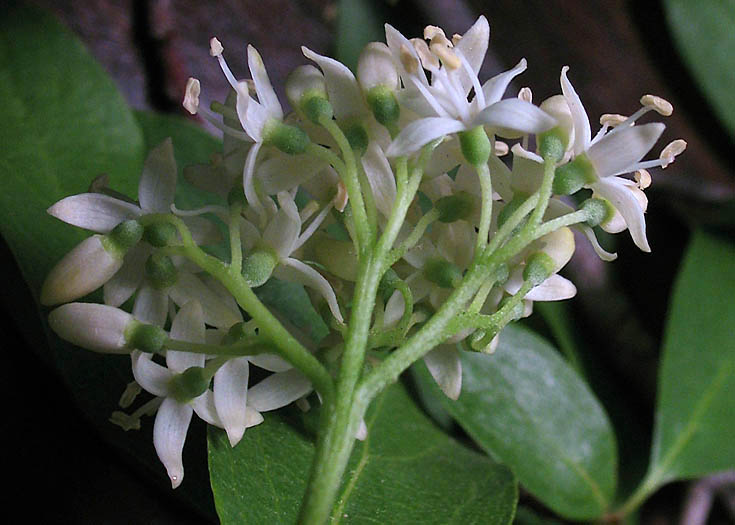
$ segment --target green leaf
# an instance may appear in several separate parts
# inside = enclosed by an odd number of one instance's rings
[[[518,326],[511,325],[503,330],[498,348],[493,355],[462,352],[463,383],[461,395],[456,402],[448,399],[434,386],[435,395],[442,397],[444,405],[471,437],[492,456],[512,468],[523,487],[558,514],[571,519],[591,519],[601,516],[611,503],[615,492],[617,456],[614,435],[605,412],[587,386],[554,348],[538,336]],[[434,383],[423,365],[421,380],[428,384]]]
[[[336,54],[336,58],[355,72],[360,53],[365,45],[372,41],[384,41],[383,16],[378,14],[376,8],[376,3],[368,0],[340,0],[338,7]]]
[[[733,331],[735,324],[735,248],[732,244],[702,232],[695,234],[689,246],[674,289],[664,341],[663,355],[660,372],[656,417],[651,464],[648,477],[660,484],[669,480],[694,477],[720,470],[729,469],[735,465],[735,343]]]
[[[735,69],[735,0],[665,0],[664,6],[668,23],[680,52],[700,87],[732,136],[735,136],[735,92],[733,88],[732,74]]]
[[[347,470],[338,514],[347,523],[497,524],[510,522],[514,512],[517,493],[512,474],[504,467],[464,447],[440,431],[419,411],[402,386],[394,385],[374,401],[365,419],[369,430],[366,441],[357,443]],[[307,432],[295,424],[294,412],[285,411],[266,415],[264,423],[247,431],[242,441],[232,450],[223,431],[212,429],[209,438],[209,455],[211,478],[218,513],[223,524],[294,523],[305,488],[314,448]]]
[[[329,329],[324,321],[315,310],[307,293],[302,285],[271,278],[262,286],[256,289],[257,296],[267,306],[273,309],[283,317],[284,322],[290,323],[305,334],[314,343],[318,343],[329,334]]]

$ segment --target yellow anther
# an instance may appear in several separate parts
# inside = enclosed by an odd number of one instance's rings
[[[640,99],[640,103],[645,107],[648,107],[653,109],[658,113],[663,116],[670,116],[673,112],[673,107],[671,103],[664,99],[660,97],[653,95],[649,94],[644,96]]]
[[[603,114],[600,118],[600,124],[604,126],[615,127],[621,124],[626,121],[629,117],[623,115],[617,114]]]
[[[343,212],[348,202],[348,195],[346,187],[342,181],[339,181],[337,185],[337,193],[334,198],[333,202],[335,207],[338,211]]]
[[[524,87],[519,90],[518,97],[518,99],[531,103],[532,101],[532,92],[530,88],[528,87]]]
[[[462,38],[462,35],[458,34],[455,33],[452,37],[452,41],[453,45],[457,45]]]
[[[660,157],[661,162],[662,160],[662,168],[666,168],[669,164],[673,163],[676,157],[685,151],[687,144],[683,139],[677,139],[668,144],[662,151]]]
[[[210,38],[210,55],[213,57],[217,57],[222,54],[224,49],[220,41],[216,37]]]
[[[405,44],[401,46],[400,53],[400,59],[403,66],[408,73],[415,73],[418,69],[419,64],[417,59],[407,46]]]
[[[461,60],[451,49],[442,44],[431,44],[430,48],[432,53],[440,58],[445,67],[451,70],[458,70],[461,66]]]
[[[419,57],[424,68],[429,69],[438,69],[440,65],[437,57],[432,54],[426,41],[418,38],[415,38],[410,40],[413,45],[415,50]]]
[[[640,189],[643,190],[650,187],[652,179],[650,173],[645,169],[639,169],[634,173],[634,178]]]
[[[445,40],[446,38],[444,31],[440,28],[436,26],[431,25],[427,25],[424,29],[423,35],[425,40],[433,40],[437,36],[443,37]]]
[[[193,115],[198,113],[200,89],[200,82],[194,78],[189,78],[187,81],[183,103],[183,107]]]
[[[509,148],[508,144],[502,141],[495,140],[494,154],[499,157],[508,154],[509,150]]]

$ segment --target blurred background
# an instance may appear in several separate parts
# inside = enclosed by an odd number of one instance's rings
[[[529,67],[509,93],[530,85],[535,103],[559,92],[559,72],[563,65],[570,65],[570,77],[593,121],[602,113],[633,113],[641,96],[650,92],[671,101],[675,109],[659,146],[683,137],[690,146],[665,172],[655,172],[649,195],[648,234],[654,253],[640,254],[626,234],[602,241],[621,255],[614,264],[603,264],[583,241],[566,272],[579,288],[578,297],[563,306],[574,321],[573,336],[582,347],[584,364],[593,386],[619,431],[622,493],[641,478],[648,459],[656,385],[656,369],[669,292],[692,226],[706,224],[731,235],[735,217],[735,177],[732,167],[733,135],[717,99],[710,97],[706,83],[691,67],[691,55],[681,54],[681,26],[667,24],[672,12],[660,1],[587,0],[409,1],[228,0],[214,3],[185,0],[41,0],[34,3],[54,13],[83,41],[133,107],[189,117],[180,105],[187,78],[193,75],[202,81],[202,104],[224,99],[229,88],[215,60],[210,57],[208,41],[214,35],[223,43],[230,66],[238,77],[248,77],[245,48],[249,42],[258,48],[283,103],[283,83],[290,69],[307,62],[300,50],[301,44],[354,66],[358,51],[354,41],[383,40],[381,22],[387,21],[408,36],[419,36],[426,24],[440,25],[448,35],[464,32],[481,13],[488,17],[491,28],[490,50],[480,75],[481,81],[527,57]],[[72,409],[74,403],[52,371],[29,352],[9,352],[10,368],[32,371],[43,391],[23,394],[23,383],[4,382],[13,421],[10,449],[24,468],[17,471],[14,482],[25,490],[48,495],[48,506],[28,510],[55,523],[207,523],[214,515],[177,501],[163,480],[155,481],[102,441],[84,417]],[[687,493],[685,483],[665,487],[645,505],[640,520],[645,523],[676,523]],[[204,436],[192,436],[187,443],[187,476],[206,468]],[[6,348],[28,347],[16,326],[2,327]],[[712,514],[711,523],[731,523],[723,503]],[[708,44],[716,54],[719,43],[714,36]],[[735,91],[732,70],[724,73]],[[523,494],[521,502],[534,507],[535,503]],[[542,319],[536,319],[537,329],[545,330]],[[12,260],[4,246],[3,260]]]

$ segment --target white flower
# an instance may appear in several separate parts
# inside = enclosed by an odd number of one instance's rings
[[[422,117],[406,126],[391,144],[386,153],[390,157],[405,155],[418,151],[422,146],[442,136],[472,129],[480,125],[489,126],[495,134],[515,136],[545,131],[555,125],[554,119],[528,102],[515,98],[500,100],[512,79],[526,69],[526,62],[524,58],[512,69],[493,77],[481,86],[477,76],[488,46],[489,36],[489,24],[484,16],[480,16],[473,26],[453,45],[439,28],[428,26],[423,34],[431,44],[419,39],[408,40],[390,25],[386,24],[386,41],[400,69],[405,90],[399,93],[399,100]],[[431,72],[431,82],[426,78],[423,68]],[[467,98],[473,88],[475,94],[471,101]]]

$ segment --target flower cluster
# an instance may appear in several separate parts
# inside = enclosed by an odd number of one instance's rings
[[[453,400],[461,394],[461,350],[492,353],[504,325],[531,313],[533,302],[562,300],[576,295],[574,284],[558,274],[575,251],[574,228],[585,234],[603,260],[615,259],[596,242],[593,226],[615,233],[627,229],[638,248],[649,252],[645,223],[650,168],[668,166],[687,144],[674,140],[653,160],[644,160],[664,130],[663,123],[637,123],[648,112],[671,115],[670,103],[648,94],[631,116],[603,115],[594,138],[585,107],[562,68],[559,93],[534,106],[529,87],[506,97],[511,82],[527,68],[526,61],[483,82],[477,77],[489,43],[489,24],[482,15],[464,35],[447,36],[439,27],[427,26],[422,38],[408,39],[386,24],[386,43],[369,43],[360,56],[357,75],[339,62],[302,47],[309,64],[296,68],[287,79],[286,92],[293,112],[284,112],[258,52],[250,45],[246,53],[251,79],[240,81],[225,62],[223,45],[214,37],[209,48],[233,90],[225,102],[199,107],[200,82],[190,78],[183,106],[223,130],[223,150],[209,164],[187,167],[183,173],[191,184],[218,197],[221,204],[183,211],[174,206],[177,169],[170,140],[155,148],[146,159],[135,202],[96,181],[88,193],[67,197],[47,210],[56,218],[96,233],[69,252],[49,274],[40,298],[44,305],[67,303],[50,312],[49,325],[63,338],[94,351],[130,354],[134,379],[120,401],[128,409],[141,389],[155,396],[131,414],[117,410],[110,419],[124,428],[138,428],[141,415],[155,413],[154,445],[175,487],[183,477],[181,453],[192,414],[225,430],[233,447],[247,428],[262,422],[262,413],[305,398],[314,389],[329,402],[333,381],[348,353],[392,357],[373,371],[391,377],[421,356],[442,390]],[[330,328],[331,334],[315,345],[258,300],[257,289],[272,279],[304,285],[314,309]],[[272,373],[255,385],[248,384],[251,364]],[[104,304],[73,302],[102,287]],[[224,243],[230,257],[223,260],[200,248]],[[354,433],[360,438],[366,431],[364,424]]]

